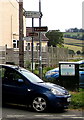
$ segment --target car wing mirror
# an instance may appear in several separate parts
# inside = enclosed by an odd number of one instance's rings
[[[18,79],[18,83],[23,83],[24,82],[23,79]]]

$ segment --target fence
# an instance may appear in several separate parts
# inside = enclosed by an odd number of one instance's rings
[[[48,47],[44,48],[43,46],[42,51],[42,64],[49,67],[52,66],[52,67],[54,66],[58,66],[59,61],[67,61],[68,59],[68,49],[55,47]],[[17,66],[19,63],[19,49],[16,50],[12,48],[2,47],[0,47],[0,63],[15,63]],[[31,63],[32,57],[32,51],[26,50],[28,51],[24,51],[24,64],[26,61],[30,61]],[[33,56],[35,64],[39,64],[39,50],[35,51],[37,50],[33,51]]]
[[[6,47],[4,46],[0,46],[0,61],[1,65],[3,63],[5,63],[6,51]]]
[[[59,61],[67,61],[68,59],[68,49],[55,47],[49,47],[48,50],[48,66],[53,66],[51,67],[56,66],[58,66]]]

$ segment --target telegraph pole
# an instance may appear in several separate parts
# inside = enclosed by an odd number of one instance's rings
[[[24,47],[23,34],[23,0],[19,0],[19,66],[24,67]]]
[[[39,32],[39,73],[41,80],[42,78],[42,50],[41,41],[42,43],[41,38],[41,32]],[[41,14],[41,0],[39,0],[39,11]],[[39,19],[39,27],[41,27],[41,16]]]

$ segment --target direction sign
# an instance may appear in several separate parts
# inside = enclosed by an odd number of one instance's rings
[[[28,18],[38,18],[42,17],[42,13],[41,12],[33,11],[25,11],[25,17]]]
[[[42,27],[33,27],[34,32],[46,32],[48,29],[48,27],[46,26]]]
[[[38,33],[34,32],[29,32],[31,33],[27,33],[26,36],[27,37],[34,37],[38,36]]]

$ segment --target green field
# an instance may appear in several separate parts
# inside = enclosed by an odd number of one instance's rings
[[[76,52],[80,50],[82,53],[82,47],[84,47],[84,41],[79,39],[74,38],[76,39],[64,37],[64,46],[68,48],[69,49],[74,50],[74,52]],[[63,36],[68,35],[70,36],[68,37],[73,37],[74,36],[79,38],[83,37],[81,36],[84,35],[84,33],[62,33],[65,35]]]
[[[74,50],[74,52],[77,52],[78,50],[82,51],[83,44],[82,40],[73,39],[69,38],[64,38],[64,46],[68,48],[69,49]]]
[[[83,32],[64,32],[63,35],[66,36],[67,35],[71,37],[76,37],[80,39],[84,34]]]

